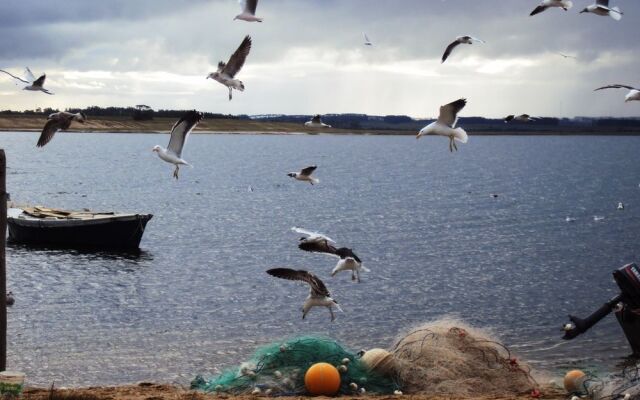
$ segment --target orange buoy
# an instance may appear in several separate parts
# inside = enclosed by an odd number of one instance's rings
[[[332,396],[336,394],[340,387],[341,380],[339,372],[333,365],[324,362],[320,363],[316,363],[309,368],[305,374],[304,380],[307,391],[312,395],[319,395]]]
[[[564,378],[564,386],[568,393],[581,392],[583,389],[583,385],[585,374],[582,370],[572,370],[567,372]]]

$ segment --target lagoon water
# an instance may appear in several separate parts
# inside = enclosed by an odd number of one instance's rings
[[[148,380],[186,384],[197,374],[211,375],[243,361],[259,345],[308,332],[329,335],[354,349],[390,346],[396,333],[417,323],[452,315],[479,327],[490,328],[521,357],[533,363],[536,368],[555,372],[574,365],[613,370],[630,351],[613,315],[571,343],[560,340],[567,313],[585,316],[618,292],[610,272],[626,263],[640,261],[640,137],[473,137],[452,155],[445,139],[429,137],[417,141],[411,136],[324,136],[192,135],[183,156],[195,166],[181,169],[181,180],[171,179],[172,167],[157,158],[151,146],[168,143],[168,135],[59,133],[45,149],[36,149],[37,133],[1,133],[0,142],[8,157],[8,190],[15,202],[55,207],[152,213],[139,256],[13,247],[8,248],[8,287],[17,299],[8,316],[8,369],[26,371],[29,384],[84,385],[117,384]],[[362,284],[351,283],[348,272],[330,278],[335,259],[298,250],[292,225],[317,230],[354,249],[373,272],[364,275]],[[277,265],[309,269],[321,277],[345,310],[330,324],[328,311],[315,308],[303,322],[300,307],[309,290],[302,284],[270,278],[264,271]],[[317,163],[318,186],[292,181],[285,173]],[[627,205],[624,211],[615,210],[619,200]]]

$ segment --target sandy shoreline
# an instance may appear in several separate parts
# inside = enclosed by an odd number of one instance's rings
[[[36,400],[61,399],[79,399],[90,400],[95,399],[144,400],[174,400],[178,399],[191,400],[218,399],[229,399],[238,400],[262,398],[268,398],[268,396],[237,396],[222,394],[209,394],[186,389],[179,386],[149,383],[138,383],[140,384],[111,387],[96,387],[65,389],[55,389],[52,397],[50,388],[27,388],[24,392],[24,398]],[[341,399],[378,399],[382,400],[391,399],[420,400],[447,400],[460,399],[469,400],[473,399],[482,400],[526,400],[532,400],[531,395],[527,393],[518,397],[508,396],[503,397],[497,396],[469,397],[438,396],[428,395],[403,395],[399,396],[389,395],[340,396]],[[559,400],[568,398],[567,392],[553,388],[543,388],[540,399]],[[297,397],[278,397],[278,399],[287,400],[313,398],[305,396]]]

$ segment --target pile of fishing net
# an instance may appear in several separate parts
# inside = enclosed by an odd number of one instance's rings
[[[237,394],[298,395],[306,394],[304,376],[309,367],[318,362],[325,362],[337,367],[341,373],[339,394],[369,393],[378,394],[390,394],[400,390],[404,393],[468,397],[493,395],[504,397],[538,393],[538,386],[532,377],[528,366],[513,357],[507,348],[484,333],[454,321],[442,320],[415,327],[399,337],[390,351],[382,349],[371,349],[362,354],[354,354],[333,340],[308,336],[268,345],[259,349],[250,360],[207,381],[198,376],[192,383],[192,388],[210,392]]]
[[[398,387],[392,378],[380,375],[363,364],[358,355],[347,350],[334,340],[319,337],[305,336],[278,343],[273,343],[258,349],[251,359],[237,367],[226,371],[207,382],[199,376],[191,384],[192,388],[210,392],[237,394],[260,393],[270,395],[297,395],[306,393],[304,378],[305,373],[314,363],[325,362],[338,367],[341,374],[340,394],[351,394],[364,388],[366,392],[385,394],[393,393]]]
[[[450,320],[441,320],[415,327],[399,337],[391,351],[394,357],[395,375],[404,392],[463,397],[470,397],[494,395],[503,397],[527,394],[537,395],[539,389],[528,365],[514,357],[506,346],[493,339],[485,332],[470,327],[458,321]]]

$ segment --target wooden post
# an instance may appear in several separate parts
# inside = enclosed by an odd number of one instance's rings
[[[0,149],[0,371],[6,371],[7,319],[6,292],[6,255],[5,250],[7,226],[7,205],[6,182],[6,158],[4,149]]]

